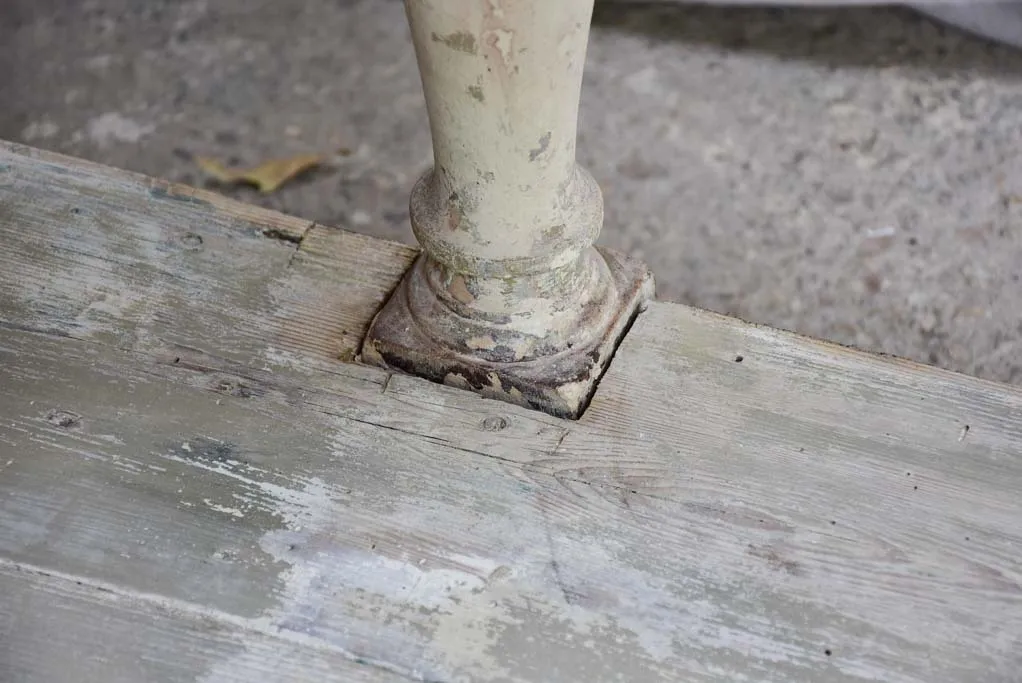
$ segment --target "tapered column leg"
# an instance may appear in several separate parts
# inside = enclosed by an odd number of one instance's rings
[[[434,147],[434,166],[414,187],[410,202],[412,226],[423,252],[372,325],[363,346],[362,360],[570,418],[579,417],[623,333],[654,288],[646,266],[621,255],[593,247],[603,222],[603,199],[597,183],[575,160],[578,109],[593,0],[405,0],[423,85]]]

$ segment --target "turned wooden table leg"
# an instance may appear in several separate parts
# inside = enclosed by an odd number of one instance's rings
[[[365,361],[570,418],[577,418],[584,409],[619,340],[654,289],[647,267],[620,254],[592,247],[603,224],[603,201],[597,182],[575,160],[578,108],[593,0],[405,0],[429,115],[436,163],[414,187],[410,203],[412,227],[423,251],[370,328],[361,353]]]

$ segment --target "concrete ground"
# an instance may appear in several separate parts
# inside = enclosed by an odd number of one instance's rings
[[[658,277],[659,297],[998,380],[1022,385],[1022,52],[999,47],[896,9],[780,10],[670,6],[598,1],[584,87],[579,151],[604,188],[607,214],[601,242],[644,256]],[[411,242],[406,200],[413,181],[431,162],[430,142],[418,74],[399,0],[6,0],[0,4],[0,137],[202,186],[193,158],[197,153],[239,163],[345,146],[355,151],[334,170],[323,170],[266,198],[248,189],[223,190],[238,198],[372,235]]]

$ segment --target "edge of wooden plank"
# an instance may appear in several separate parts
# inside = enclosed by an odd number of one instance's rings
[[[140,183],[173,197],[192,198],[206,202],[216,209],[263,227],[263,236],[295,243],[300,252],[306,237],[317,237],[314,242],[310,242],[307,257],[321,266],[330,262],[335,251],[347,247],[330,233],[343,233],[345,237],[360,239],[369,248],[401,255],[404,268],[419,251],[416,247],[373,237],[341,227],[318,223],[236,200],[218,193],[79,158],[0,139],[0,159],[6,153],[31,159]],[[673,309],[694,317],[701,317],[762,334],[772,335],[796,344],[800,343],[837,357],[855,356],[958,382],[965,381],[983,387],[1022,394],[1022,387],[983,378],[923,363],[892,354],[874,351],[744,319],[677,302],[659,301],[650,302],[649,306],[667,310]],[[615,353],[615,361],[621,354],[633,351],[627,334]],[[327,231],[321,240],[316,235],[316,227]],[[649,310],[640,312],[639,318],[649,315]]]
[[[821,533],[819,539],[807,539],[804,534],[797,534],[786,540],[784,534],[791,534],[786,521],[793,514],[790,509],[791,500],[774,491],[768,502],[773,502],[763,518],[776,521],[776,529],[761,525],[765,523],[753,512],[746,515],[747,519],[731,517],[735,510],[724,509],[716,519],[717,509],[710,506],[711,496],[722,498],[725,506],[746,501],[756,496],[729,485],[723,487],[720,482],[736,481],[751,485],[756,476],[755,466],[768,467],[772,462],[754,455],[742,455],[726,452],[734,445],[727,440],[748,431],[748,423],[738,422],[744,418],[733,406],[724,405],[736,415],[720,413],[713,416],[720,424],[735,416],[738,431],[708,434],[713,438],[693,443],[692,434],[680,429],[670,431],[662,428],[657,439],[646,439],[641,432],[651,426],[655,427],[659,417],[664,417],[664,421],[685,422],[670,414],[670,405],[658,414],[647,414],[643,418],[643,402],[650,402],[649,386],[656,386],[655,377],[662,376],[660,398],[669,398],[675,384],[686,380],[686,369],[681,362],[667,373],[658,364],[676,354],[678,361],[685,360],[672,350],[669,341],[659,342],[655,326],[646,331],[647,337],[631,337],[632,347],[652,352],[643,354],[628,353],[616,362],[647,361],[643,373],[634,372],[632,386],[624,387],[612,382],[610,386],[627,401],[633,413],[620,412],[619,417],[632,420],[627,429],[616,435],[596,428],[592,420],[586,425],[572,428],[574,435],[588,439],[587,443],[575,442],[570,435],[567,441],[558,440],[555,446],[556,458],[551,457],[547,467],[530,464],[530,469],[552,474],[558,485],[566,488],[574,486],[579,509],[591,510],[594,528],[612,518],[623,519],[627,515],[642,519],[645,524],[664,534],[663,538],[678,541],[678,536],[695,532],[706,534],[702,547],[704,553],[709,552],[709,543],[718,543],[718,559],[724,558],[708,573],[716,577],[730,565],[739,567],[746,578],[757,575],[752,572],[776,571],[779,578],[772,578],[767,582],[790,593],[790,585],[802,582],[803,594],[815,599],[819,597],[811,584],[814,578],[791,570],[784,552],[801,552],[812,560],[820,550],[824,542],[831,543],[836,557],[856,560],[855,551],[864,546],[861,537],[849,539],[829,538]],[[645,320],[652,324],[659,318],[680,324],[671,329],[687,326],[692,329],[694,321],[714,319],[716,324],[706,326],[708,339],[714,336],[713,329],[733,332],[734,338],[758,338],[766,347],[769,342],[779,347],[787,347],[800,353],[791,353],[791,361],[814,354],[829,360],[833,354],[826,349],[827,345],[792,333],[786,333],[762,326],[755,326],[730,318],[674,304],[655,304]],[[569,599],[565,585],[575,592],[583,584],[587,588],[613,583],[607,579],[593,578],[580,564],[573,567],[561,553],[554,570],[557,584]],[[707,372],[702,390],[720,403],[732,398],[741,399],[744,387],[734,384],[728,385],[717,376]],[[424,383],[409,380],[408,385],[422,392],[411,398],[415,405],[421,405],[426,397],[440,400],[448,395],[451,399],[444,408],[451,411],[461,404],[454,390],[427,387]],[[342,239],[337,244],[327,245],[321,255],[323,267],[315,271],[305,271],[306,281],[323,284],[334,260],[331,255],[343,248]],[[577,504],[556,494],[561,490],[552,488],[553,492],[541,500],[540,512],[547,514],[561,505]],[[683,477],[699,472],[685,471],[691,465],[702,465],[709,494],[705,494]],[[856,360],[845,364],[867,369],[874,364],[870,356],[859,351],[845,350],[849,355],[839,357]],[[912,370],[921,385],[926,383],[935,384],[942,380],[925,365],[922,371]],[[851,396],[840,401],[838,407],[861,408],[865,405],[861,397]],[[1001,535],[1014,519],[1011,510],[1001,512],[998,524]],[[827,462],[838,474],[846,472],[834,464],[853,449],[845,447]],[[428,437],[421,433],[410,433],[407,442],[413,449],[421,446]],[[302,364],[323,358],[314,354],[299,353],[298,358]],[[785,358],[779,365],[775,356],[772,371],[776,377],[783,375]],[[828,484],[813,487],[829,500],[833,497]],[[669,483],[675,487],[668,497],[662,489],[668,474],[675,478]],[[572,468],[580,469],[579,482],[574,482],[564,476]],[[295,308],[296,316],[307,323],[319,320]],[[845,598],[854,607],[862,607],[863,597],[850,598],[846,592]],[[730,472],[719,467],[728,457],[736,465]],[[843,422],[830,422],[831,432],[840,432],[845,426]],[[861,561],[854,561],[854,568],[865,573],[870,567]],[[376,242],[371,238],[360,237],[370,250]],[[124,322],[131,328],[145,324],[132,319]],[[784,460],[788,473],[795,473],[791,460]],[[757,542],[754,554],[744,544],[749,541]],[[917,512],[915,519],[921,524],[930,521]],[[789,484],[797,475],[783,482],[771,481],[775,486]],[[365,423],[374,429],[384,426],[377,421]],[[596,538],[619,538],[611,531]],[[263,309],[254,308],[247,314],[256,315],[263,313]],[[487,445],[483,454],[490,457],[493,446]],[[896,459],[887,454],[890,465],[897,465]],[[850,506],[859,506],[861,499],[848,502]],[[688,449],[688,462],[682,456],[682,449]],[[501,479],[500,473],[493,467],[493,477]],[[635,556],[642,552],[634,548],[628,555]],[[303,264],[300,258],[294,264],[298,270]],[[873,481],[864,481],[863,487],[873,486]],[[454,471],[461,467],[460,461],[455,460]],[[917,551],[920,545],[916,542],[909,545]],[[815,527],[803,525],[802,529],[812,531]],[[392,407],[384,411],[392,418]],[[903,480],[905,473],[893,472]],[[480,495],[489,490],[479,486]],[[876,446],[876,441],[866,444],[872,448]],[[869,585],[875,585],[873,578],[868,578]],[[997,396],[1016,396],[997,392]],[[383,382],[385,392],[390,380]],[[811,399],[804,407],[812,408]],[[969,582],[968,589],[973,591],[974,585]],[[759,566],[756,562],[766,563],[765,568]],[[397,380],[394,385],[400,388],[401,382]],[[793,444],[789,442],[780,445],[787,447]],[[712,360],[719,365],[720,357]],[[341,296],[334,302],[344,302]],[[955,455],[948,450],[944,455]],[[772,445],[778,452],[778,443]],[[934,535],[928,532],[924,539]],[[866,373],[860,370],[860,378]],[[552,439],[556,434],[547,434]],[[706,314],[713,318],[702,318]]]
[[[899,355],[867,349],[749,320],[733,315],[727,315],[710,310],[676,302],[664,301],[654,301],[639,315],[649,317],[655,308],[672,316],[676,310],[683,315],[697,321],[701,319],[735,328],[747,334],[774,338],[794,346],[801,345],[817,353],[835,358],[872,362],[879,365],[958,383],[966,382],[980,388],[985,387],[991,390],[1012,393],[1022,397],[1022,386],[1010,384],[976,376],[909,359]],[[619,351],[625,347],[624,341]]]
[[[16,142],[0,139],[0,161],[4,154],[14,155],[49,164],[78,169],[86,172],[137,183],[148,187],[151,192],[185,200],[191,199],[204,202],[216,209],[263,227],[262,234],[267,238],[278,239],[300,245],[302,241],[315,226],[340,231],[386,245],[392,250],[418,252],[416,248],[393,241],[370,237],[342,227],[317,222],[237,200],[217,192],[167,180],[158,177],[92,161],[82,158],[50,151]]]

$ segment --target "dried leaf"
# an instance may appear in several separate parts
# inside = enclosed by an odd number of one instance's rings
[[[269,160],[250,169],[229,169],[217,160],[205,157],[197,157],[196,162],[205,173],[221,183],[235,183],[244,182],[254,185],[261,193],[269,193],[306,171],[324,164],[328,159],[322,155],[314,154],[307,154],[286,158]]]

